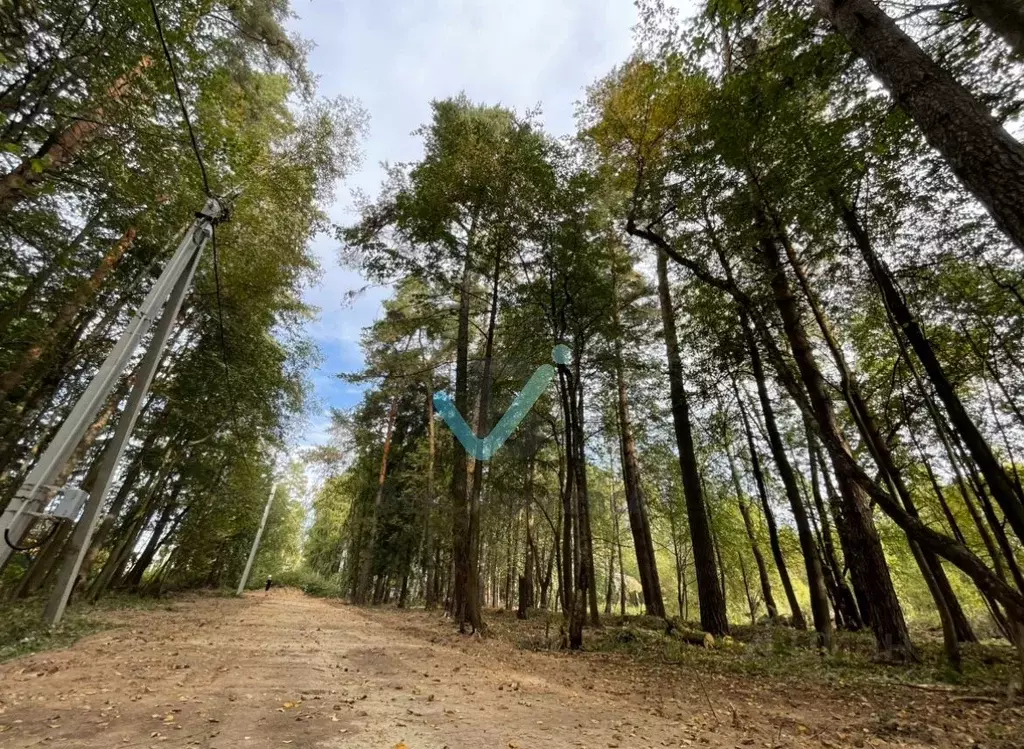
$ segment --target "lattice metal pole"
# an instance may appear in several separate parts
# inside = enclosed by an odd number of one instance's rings
[[[226,205],[216,198],[209,198],[185,233],[175,252],[144,300],[137,314],[131,321],[42,455],[32,469],[0,518],[0,569],[6,563],[15,547],[20,544],[32,521],[32,513],[43,510],[57,488],[52,485],[133,357],[139,344],[148,332],[181,278],[194,272],[194,262],[209,238],[212,224],[226,217]]]

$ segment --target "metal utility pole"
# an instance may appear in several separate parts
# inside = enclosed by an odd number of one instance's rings
[[[267,522],[270,510],[276,491],[277,483],[273,482],[271,489],[257,532],[252,545],[244,571],[236,592],[237,595],[241,595],[246,587],[265,526]]]
[[[229,202],[236,194],[224,199],[211,197],[186,230],[175,252],[133,318],[44,452],[32,469],[0,518],[0,569],[23,539],[32,521],[46,506],[58,487],[52,485],[133,357],[138,346],[160,314],[159,322],[140,365],[137,377],[112,439],[105,449],[101,471],[72,539],[75,551],[60,572],[58,584],[46,610],[46,620],[51,626],[59,622],[98,520],[119,459],[129,439],[203,250],[212,235],[212,225],[226,219]]]

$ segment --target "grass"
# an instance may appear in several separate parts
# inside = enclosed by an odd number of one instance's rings
[[[37,597],[5,603],[0,607],[0,663],[29,654],[69,646],[81,638],[111,626],[109,620],[105,615],[111,611],[129,608],[142,609],[156,608],[167,603],[158,599],[132,596],[112,596],[100,600],[97,604],[74,604],[68,607],[59,625],[51,629],[43,624],[43,612],[46,602],[46,597]]]
[[[815,634],[777,626],[733,626],[731,638],[719,639],[712,650],[685,642],[666,632],[663,622],[647,617],[604,616],[602,628],[587,628],[584,633],[585,651],[625,655],[639,663],[671,665],[713,673],[766,678],[781,682],[810,682],[833,686],[863,685],[925,684],[1002,694],[1018,668],[1013,649],[1003,641],[991,640],[976,644],[965,644],[962,649],[962,671],[958,672],[946,665],[940,639],[930,631],[913,632],[919,663],[892,663],[878,657],[873,636],[867,632],[835,632],[833,652],[821,654],[815,646]],[[516,620],[514,612],[488,612],[484,615],[490,635],[511,642],[523,649],[558,649],[562,616],[535,611],[528,621]]]

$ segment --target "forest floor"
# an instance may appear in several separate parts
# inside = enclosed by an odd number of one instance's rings
[[[651,646],[628,652],[612,649],[574,654],[545,650],[552,634],[542,619],[519,629],[511,615],[495,615],[488,638],[459,636],[441,615],[387,608],[361,609],[283,589],[234,598],[188,597],[152,610],[106,612],[109,629],[86,637],[67,649],[33,654],[0,665],[0,746],[278,748],[526,749],[556,747],[722,747],[778,749],[809,747],[1020,747],[1024,741],[1024,706],[1009,704],[979,688],[873,681],[851,669],[815,670],[798,665],[754,672],[736,658],[727,668],[728,653],[687,646],[699,660],[669,656]],[[634,645],[649,637],[625,636]]]

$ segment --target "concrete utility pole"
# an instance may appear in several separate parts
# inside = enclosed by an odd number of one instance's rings
[[[269,513],[276,491],[277,483],[273,482],[271,489],[257,532],[253,542],[245,568],[237,589],[236,594],[241,595],[246,587],[260,542],[263,533],[268,519]]]
[[[71,541],[74,551],[60,572],[57,585],[46,609],[46,622],[51,625],[59,623],[82,561],[87,551],[120,457],[129,439],[204,248],[212,235],[212,226],[226,218],[228,204],[235,194],[223,199],[211,197],[186,230],[175,252],[144,300],[140,308],[54,437],[0,517],[0,569],[20,544],[32,522],[46,507],[58,487],[52,485],[133,357],[138,346],[160,314],[160,318],[141,364],[136,380],[114,434],[103,455],[102,468]]]

